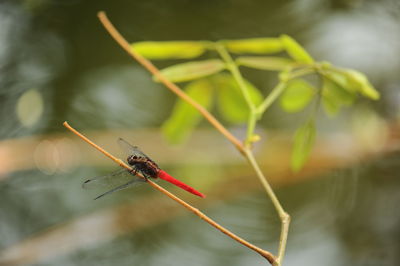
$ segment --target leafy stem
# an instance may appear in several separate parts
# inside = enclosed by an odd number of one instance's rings
[[[262,115],[266,110],[279,96],[283,91],[286,85],[286,82],[281,81],[261,104],[260,106],[256,107],[251,100],[250,96],[243,78],[236,64],[223,45],[217,42],[216,49],[227,65],[227,67],[235,79],[250,109],[247,130],[247,137],[245,141],[245,150],[244,155],[255,171],[258,178],[272,202],[282,222],[279,245],[279,251],[277,259],[272,265],[281,265],[281,262],[284,256],[288,234],[290,220],[290,216],[284,210],[272,188],[257,163],[251,150],[251,145],[257,120],[259,120]],[[304,71],[302,75],[307,74]]]
[[[247,131],[247,135],[246,146],[251,143],[251,136],[253,136],[255,127],[256,121],[260,119],[265,112],[277,99],[282,93],[285,89],[289,81],[296,78],[314,73],[315,73],[314,66],[308,66],[299,70],[291,72],[288,74],[287,78],[281,80],[272,90],[269,94],[259,106],[254,110],[250,113],[249,121]]]
[[[280,95],[284,90],[290,80],[314,73],[315,73],[314,67],[312,66],[308,66],[298,70],[288,73],[287,77],[281,80],[273,89],[270,93],[265,99],[257,108],[257,113],[260,117]]]
[[[251,99],[250,95],[245,83],[244,79],[241,74],[236,64],[224,46],[224,45],[220,43],[216,43],[215,48],[221,57],[224,61],[228,69],[231,73],[239,87],[246,102],[249,108],[249,114],[247,130],[247,136],[245,142],[245,146],[249,146],[251,144],[256,123],[257,118],[256,117],[256,108],[254,104]]]
[[[285,89],[287,82],[281,81],[278,84],[258,107],[256,107],[251,100],[250,96],[243,78],[236,64],[225,48],[221,43],[216,43],[216,49],[226,64],[228,69],[235,79],[250,109],[247,130],[247,137],[245,141],[245,150],[244,154],[246,158],[255,171],[258,178],[272,202],[282,222],[279,245],[279,251],[277,259],[273,264],[276,265],[281,265],[281,262],[284,256],[288,234],[290,221],[290,217],[284,210],[277,197],[257,163],[251,150],[251,145],[257,120],[260,119],[263,114],[266,110],[279,96]],[[292,74],[289,79],[299,76],[306,75],[315,71],[311,68],[304,68]]]
[[[281,81],[276,85],[270,93],[265,99],[258,107],[257,109],[257,113],[260,117],[270,106],[279,96],[284,90],[287,83],[286,81]]]
[[[237,82],[247,104],[250,110],[253,110],[255,107],[251,100],[250,95],[246,87],[245,81],[244,80],[236,64],[231,57],[226,49],[221,43],[217,43],[215,46],[217,51],[225,62],[229,71],[230,71],[236,81]]]
[[[292,79],[307,75],[315,73],[315,67],[313,66],[308,66],[306,67],[305,67],[296,71],[294,71],[289,75],[289,79]]]

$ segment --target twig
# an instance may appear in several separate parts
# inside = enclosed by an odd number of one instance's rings
[[[268,260],[271,264],[275,263],[276,259],[273,254],[254,245],[241,238],[219,224],[207,216],[199,210],[181,199],[152,181],[147,178],[147,182],[154,188],[167,196],[173,200],[180,204],[206,222],[212,226],[236,241],[245,246],[253,250]],[[111,159],[115,162],[122,167],[126,168],[128,170],[132,170],[130,166],[129,166],[121,160],[117,158],[93,142],[68,124],[68,122],[64,122],[63,125],[68,129],[75,134],[80,138],[86,142]],[[143,176],[139,176],[143,178]]]
[[[238,150],[242,153],[244,152],[244,148],[242,142],[229,132],[217,119],[202,106],[195,101],[191,98],[176,85],[163,76],[157,68],[148,60],[135,51],[127,41],[117,30],[109,20],[104,12],[99,12],[98,16],[101,22],[105,28],[118,44],[132,57],[137,61],[169,89],[178,96],[196,109],[222,134],[232,143],[236,146]]]

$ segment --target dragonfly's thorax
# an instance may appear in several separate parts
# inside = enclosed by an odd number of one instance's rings
[[[150,159],[148,158],[141,157],[134,155],[130,155],[127,159],[128,164],[134,167],[134,169],[142,174],[146,177],[156,178],[158,175],[158,171],[160,170],[157,164]]]

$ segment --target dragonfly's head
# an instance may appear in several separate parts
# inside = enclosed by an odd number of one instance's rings
[[[138,161],[138,157],[135,155],[130,155],[129,157],[128,155],[127,161],[129,165],[134,166]]]

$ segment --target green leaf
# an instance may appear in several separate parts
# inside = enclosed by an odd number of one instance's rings
[[[153,42],[147,41],[149,42],[138,42],[131,44],[132,49],[133,49],[140,54],[145,57],[149,59],[185,59],[194,58],[199,56],[203,54],[207,48],[207,42],[199,41],[167,41]]]
[[[218,106],[220,113],[226,121],[235,124],[239,124],[244,122],[248,120],[249,116],[249,108],[239,87],[236,81],[231,75],[227,74],[219,74],[213,77],[213,81],[218,93]],[[251,101],[257,106],[262,102],[262,95],[258,89],[249,82],[245,81],[246,85]]]
[[[337,84],[347,91],[351,93],[357,92],[371,99],[375,100],[379,99],[380,95],[378,91],[375,90],[368,80],[365,75],[357,71],[348,69],[329,69],[324,71],[323,75]]]
[[[174,107],[171,115],[168,120],[165,121],[162,127],[162,132],[171,143],[179,143],[183,141],[191,132],[201,120],[202,116],[196,109],[184,101],[179,98],[176,103]],[[190,83],[184,89],[187,94],[194,100],[201,105],[207,109],[210,109],[212,105],[213,95],[213,87],[209,80],[205,79],[201,79]]]
[[[196,79],[214,74],[219,72],[225,69],[225,64],[222,60],[216,59],[210,60],[196,61],[174,65],[161,70],[161,74],[165,77],[172,82],[181,82],[188,81]],[[159,80],[154,76],[155,81],[159,82]]]
[[[376,100],[380,98],[380,95],[378,91],[373,87],[364,74],[355,70],[345,70],[345,72],[349,80],[351,86],[365,96],[371,99]]]
[[[328,116],[333,116],[337,115],[337,114],[340,110],[341,105],[333,100],[329,97],[327,97],[323,95],[322,100],[323,107],[325,112]]]
[[[280,38],[288,54],[297,62],[310,64],[314,62],[313,58],[309,55],[307,51],[296,41],[294,39],[287,35],[282,35]]]
[[[322,102],[325,112],[329,115],[333,116],[337,114],[342,106],[349,106],[354,102],[356,95],[354,92],[347,91],[342,87],[328,78],[324,77],[323,82],[322,98]]]
[[[347,75],[344,73],[334,70],[330,69],[328,70],[323,72],[324,77],[328,79],[337,84],[337,86],[338,86],[351,93],[356,93],[357,91],[350,83]]]
[[[280,71],[285,69],[290,66],[293,62],[292,60],[286,58],[278,57],[261,57],[250,56],[246,57],[238,57],[235,62],[239,65],[257,69],[265,70]]]
[[[224,44],[229,51],[240,54],[246,53],[257,54],[268,54],[281,52],[284,48],[279,38],[250,38],[252,39],[230,40],[223,41]]]
[[[296,112],[300,111],[305,108],[314,96],[315,90],[309,83],[302,79],[294,79],[289,82],[286,87],[280,98],[280,104],[281,108],[287,112]]]
[[[296,172],[300,170],[303,166],[307,160],[309,156],[315,141],[316,131],[315,124],[313,119],[305,124],[301,127],[297,129],[294,138],[294,142],[292,154],[291,166],[292,170]]]

